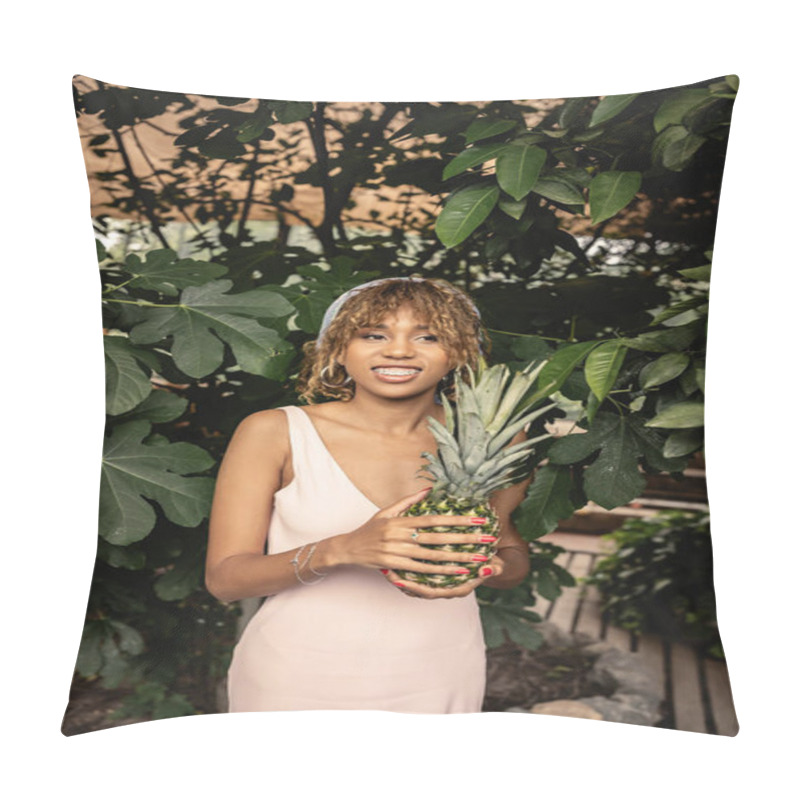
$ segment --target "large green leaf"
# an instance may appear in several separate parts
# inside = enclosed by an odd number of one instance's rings
[[[537,385],[541,388],[553,383],[550,393],[558,391],[564,383],[592,349],[600,344],[600,340],[593,342],[584,342],[568,345],[555,352],[543,369],[539,376]]]
[[[656,112],[653,119],[654,130],[658,133],[670,125],[679,125],[683,120],[684,115],[690,110],[704,101],[709,95],[708,90],[704,88],[686,88],[677,93],[666,98]]]
[[[150,434],[151,426],[145,421],[137,420],[117,426],[105,443],[101,476],[100,507],[100,535],[112,544],[123,545],[143,539],[152,529],[156,520],[155,511],[146,498],[159,504],[167,518],[175,524],[187,527],[195,527],[208,515],[215,481],[208,477],[184,477],[189,474],[205,471],[215,463],[213,459],[204,449],[188,443],[178,443],[146,445],[142,442]]]
[[[704,441],[704,436],[702,428],[693,428],[691,429],[677,430],[669,434],[664,447],[664,455],[668,457],[676,457],[688,455],[703,447]]]
[[[604,400],[615,383],[628,349],[621,340],[613,340],[599,345],[591,351],[587,358],[585,368],[585,377],[588,384],[598,401]]]
[[[600,100],[593,112],[589,125],[590,128],[596,126],[613,118],[630,105],[639,94],[627,94],[607,96]]]
[[[661,161],[666,168],[672,171],[681,171],[689,164],[697,151],[706,141],[705,137],[690,132],[682,126],[678,126],[679,135],[673,135],[661,152]],[[674,129],[670,128],[665,133]]]
[[[645,424],[650,427],[683,429],[688,428],[698,428],[704,426],[704,403],[695,401],[689,401],[672,404]]]
[[[583,205],[584,197],[580,186],[568,177],[555,173],[551,173],[538,179],[532,188],[535,193],[553,201],[569,205]]]
[[[608,509],[624,505],[639,496],[647,483],[638,466],[638,460],[642,453],[641,445],[631,424],[625,417],[600,411],[586,433],[569,435],[554,442],[548,451],[548,460],[554,464],[568,464],[583,460],[599,450],[599,454],[593,463],[584,471],[584,489],[589,499]]]
[[[611,171],[598,173],[589,184],[589,203],[591,212],[592,224],[596,224],[613,216],[629,204],[639,190],[642,176],[640,172],[630,171]]]
[[[493,143],[489,144],[477,145],[463,151],[448,163],[443,172],[442,179],[446,180],[465,171],[470,168],[482,164],[487,161],[494,159],[506,147],[506,143]]]
[[[170,296],[178,295],[178,290],[191,286],[199,286],[226,273],[226,268],[220,264],[186,258],[178,259],[177,254],[168,248],[147,252],[143,263],[137,254],[128,255],[122,269],[133,277],[126,283],[130,287],[157,291]]]
[[[646,364],[639,373],[639,383],[642,388],[646,389],[661,385],[679,376],[686,368],[690,361],[690,356],[686,353],[673,352],[664,354],[655,360]]]
[[[498,183],[503,190],[516,200],[520,200],[530,192],[536,182],[547,157],[547,151],[533,144],[525,142],[513,142],[505,147],[497,157],[496,168],[496,175]]]
[[[500,119],[492,119],[480,118],[473,121],[468,127],[465,133],[466,142],[471,143],[495,136],[508,131],[515,127],[518,123],[514,120]]]
[[[712,264],[707,264],[701,266],[679,270],[679,273],[685,277],[695,280],[703,281],[707,282],[710,281]]]
[[[490,214],[500,195],[499,187],[493,183],[478,183],[457,191],[450,196],[436,220],[435,229],[437,236],[445,247],[450,248],[465,240]]]
[[[584,488],[589,499],[606,509],[610,509],[624,505],[641,495],[646,485],[646,478],[639,472],[638,461],[640,450],[637,440],[626,418],[615,415],[605,419],[606,425],[601,439],[602,447],[599,457],[584,471]],[[601,418],[599,413],[593,424],[593,430]]]
[[[125,415],[124,420],[143,419],[152,423],[161,423],[174,420],[183,414],[188,404],[188,400],[175,394],[169,390],[154,388],[148,397]]]
[[[110,415],[118,415],[130,411],[150,395],[152,388],[150,380],[150,363],[154,355],[133,347],[127,337],[105,335],[103,340],[105,359],[106,412]]]
[[[293,354],[293,347],[282,339],[276,331],[262,326],[250,317],[266,318],[286,316],[295,309],[282,295],[264,288],[233,295],[224,294],[233,284],[228,280],[217,280],[198,287],[190,287],[183,291],[179,306],[145,308],[145,319],[130,331],[131,341],[138,344],[153,344],[173,336],[171,353],[178,367],[189,376],[196,378],[204,377],[219,367],[223,360],[223,340],[230,345],[237,363],[244,371],[267,377],[283,378],[283,370]]]
[[[526,540],[536,539],[554,530],[560,521],[571,516],[576,509],[569,495],[572,487],[570,471],[568,467],[547,464],[537,470],[533,481],[524,500],[514,515],[515,525]]]

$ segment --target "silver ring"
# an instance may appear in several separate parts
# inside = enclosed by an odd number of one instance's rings
[[[411,534],[411,538],[415,540],[419,538],[420,533],[418,529],[415,529]]]

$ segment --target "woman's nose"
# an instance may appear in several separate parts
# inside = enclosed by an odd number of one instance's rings
[[[384,354],[396,357],[408,357],[412,356],[414,351],[413,347],[413,343],[409,338],[398,336],[387,340],[384,346]]]

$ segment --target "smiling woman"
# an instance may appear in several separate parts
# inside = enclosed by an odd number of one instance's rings
[[[443,281],[388,279],[356,287],[337,301],[327,315],[317,340],[308,347],[299,387],[306,401],[318,394],[335,398],[329,402],[257,412],[243,420],[233,437],[219,473],[211,519],[206,576],[208,589],[222,601],[267,596],[235,648],[228,679],[230,710],[367,709],[429,713],[480,712],[485,688],[485,646],[474,588],[488,580],[500,588],[518,584],[528,571],[527,547],[511,523],[510,514],[525,492],[516,485],[493,496],[501,524],[496,536],[486,536],[483,517],[434,514],[409,518],[402,513],[425,497],[430,488],[421,453],[437,449],[427,418],[445,423],[445,412],[436,396],[451,391],[448,376],[475,368],[486,341],[477,310],[465,294]],[[485,563],[476,578],[449,588],[400,581],[397,570],[464,576],[477,560]],[[499,538],[495,556],[430,550],[429,544],[474,545]],[[444,526],[462,529],[448,534],[426,530]]]

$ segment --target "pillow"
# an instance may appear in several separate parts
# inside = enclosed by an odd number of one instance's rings
[[[705,349],[712,251],[727,137],[738,80],[732,75],[667,89],[625,95],[524,101],[327,103],[196,95],[123,87],[78,75],[73,80],[75,108],[88,177],[101,280],[106,368],[106,417],[97,557],[64,730],[69,735],[145,720],[246,709],[231,703],[230,684],[253,678],[230,668],[234,647],[263,633],[256,669],[272,676],[268,691],[278,691],[272,665],[289,657],[283,708],[368,708],[404,711],[507,711],[568,716],[729,735],[738,730],[716,618],[703,449]],[[289,614],[295,637],[323,607],[342,640],[355,626],[329,605],[345,569],[315,589],[301,581],[261,601],[211,595],[204,582],[207,529],[218,468],[237,425],[264,410],[301,406],[301,363],[334,300],[363,283],[392,277],[441,279],[470,296],[486,329],[490,364],[540,368],[531,389],[553,405],[527,428],[530,456],[506,524],[525,540],[531,561],[527,574],[504,588],[500,576],[456,602],[407,598],[372,570],[354,570],[365,591],[336,595],[364,623],[350,647],[326,652],[310,632],[304,646],[279,648],[262,620]],[[409,699],[419,687],[392,684],[396,664],[408,662],[419,675],[435,647],[403,644],[406,608],[417,632],[437,616],[465,642],[471,628],[450,626],[480,623],[469,666],[454,663],[431,691],[439,705],[417,706]],[[321,689],[311,701],[294,685],[301,665]],[[380,508],[349,499],[354,530]],[[302,423],[287,411],[295,466]],[[319,437],[315,454],[344,473]],[[289,552],[267,536],[267,554]],[[291,618],[292,601],[310,614]],[[452,699],[469,684],[470,701]],[[500,557],[510,574],[515,556]]]

